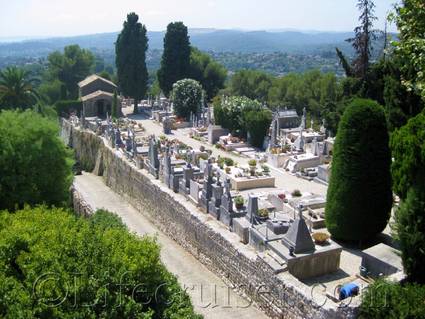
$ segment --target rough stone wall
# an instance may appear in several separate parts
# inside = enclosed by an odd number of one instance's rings
[[[81,194],[73,187],[72,186],[70,191],[71,195],[71,201],[73,206],[73,210],[78,214],[87,217],[93,214],[94,212],[93,208],[86,202]]]
[[[348,318],[355,318],[357,309],[353,307],[338,308],[334,305],[321,307],[311,300],[310,295],[306,294],[294,285],[288,282],[280,275],[275,275],[271,267],[260,258],[252,253],[248,253],[224,237],[222,233],[206,222],[206,215],[199,212],[192,203],[174,193],[158,180],[154,180],[147,172],[138,169],[104,143],[103,139],[90,132],[82,132],[74,128],[71,132],[72,146],[79,161],[85,163],[85,167],[93,169],[97,160],[101,157],[102,172],[106,184],[112,189],[127,199],[130,203],[142,212],[162,231],[177,242],[211,270],[220,276],[229,284],[256,303],[261,309],[273,318],[321,318],[325,319]],[[69,131],[68,122],[63,121],[63,129]],[[80,206],[76,207],[79,211],[83,210]]]

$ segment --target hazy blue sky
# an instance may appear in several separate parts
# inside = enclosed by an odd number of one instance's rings
[[[0,37],[33,36],[55,36],[84,34],[116,31],[120,30],[127,13],[133,11],[137,13],[149,30],[164,30],[167,24],[172,21],[182,21],[191,28],[237,28],[250,30],[292,28],[307,30],[345,31],[352,30],[357,23],[358,12],[356,6],[357,0],[201,0],[0,0]],[[397,0],[374,0],[377,7],[376,13],[379,19],[377,27],[383,28],[385,15]]]

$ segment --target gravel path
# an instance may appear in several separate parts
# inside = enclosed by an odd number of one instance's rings
[[[269,165],[271,171],[271,175],[276,178],[276,187],[282,190],[291,192],[295,189],[299,189],[303,193],[307,192],[310,193],[314,193],[320,195],[325,195],[328,187],[313,181],[309,181],[296,177],[281,169],[276,169]],[[214,156],[229,157],[241,164],[248,164],[249,159],[221,150],[191,138],[182,130],[173,130],[171,135],[168,135],[169,138],[175,138],[197,150],[202,145],[212,150]],[[129,118],[141,123],[145,129],[147,134],[154,134],[157,136],[163,135],[162,125],[154,121],[147,118],[143,115],[131,115],[132,107],[123,109],[123,113]]]

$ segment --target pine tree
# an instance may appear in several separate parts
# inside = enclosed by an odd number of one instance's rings
[[[147,91],[148,75],[146,64],[146,53],[148,46],[148,40],[146,34],[146,27],[138,21],[139,17],[134,13],[127,14],[127,19],[124,23],[123,29],[119,35],[115,46],[116,52],[116,61],[118,82],[123,94],[134,99],[134,113],[138,112],[137,106],[139,101],[145,97]]]
[[[353,45],[357,55],[353,63],[353,68],[356,76],[362,79],[366,77],[370,62],[370,58],[372,50],[372,42],[377,39],[377,31],[373,29],[373,23],[377,19],[375,15],[375,3],[371,0],[358,0],[357,8],[362,12],[359,18],[360,23],[361,24],[354,29],[355,34],[354,38],[346,40]]]
[[[157,74],[161,90],[168,97],[173,88],[173,84],[180,80],[190,77],[190,59],[191,51],[187,27],[181,22],[175,22],[168,25],[164,40],[164,51],[162,57],[160,69],[159,69]]]

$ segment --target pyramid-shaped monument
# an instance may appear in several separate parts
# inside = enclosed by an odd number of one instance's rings
[[[302,208],[299,208],[299,216],[290,227],[287,232],[282,239],[282,244],[289,248],[293,246],[295,254],[313,252],[315,249],[315,245],[313,241],[305,221],[302,215]]]

